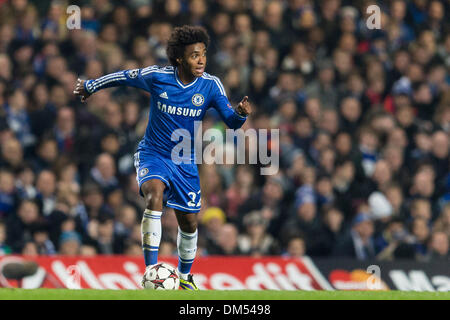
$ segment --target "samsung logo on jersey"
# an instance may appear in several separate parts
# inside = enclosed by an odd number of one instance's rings
[[[202,110],[203,109],[193,109],[186,107],[180,107],[172,106],[164,104],[159,101],[158,100],[157,105],[158,109],[163,112],[174,115],[181,115],[191,117],[197,117],[201,114]]]

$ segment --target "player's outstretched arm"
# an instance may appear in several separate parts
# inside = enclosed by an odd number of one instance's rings
[[[130,86],[150,91],[149,89],[151,82],[152,73],[156,70],[157,66],[152,66],[143,69],[125,70],[105,75],[99,78],[95,79],[84,80],[78,79],[74,92],[74,94],[81,97],[81,101],[83,102],[91,95],[97,91],[102,89],[119,86]]]

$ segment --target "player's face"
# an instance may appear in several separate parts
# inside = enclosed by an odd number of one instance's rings
[[[183,58],[182,64],[185,70],[191,74],[196,77],[201,77],[205,69],[207,60],[206,55],[206,47],[204,43],[197,43],[186,46],[184,60]]]

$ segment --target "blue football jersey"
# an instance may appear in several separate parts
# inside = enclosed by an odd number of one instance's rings
[[[86,81],[85,88],[90,94],[102,89],[121,85],[136,87],[151,93],[149,119],[145,135],[139,144],[138,148],[151,152],[155,152],[164,157],[171,158],[172,149],[182,140],[172,140],[172,135],[176,129],[185,129],[189,135],[185,135],[191,142],[190,160],[195,161],[194,142],[194,129],[195,121],[201,121],[208,108],[212,107],[216,109],[227,126],[233,129],[237,129],[241,127],[247,118],[237,114],[232,107],[227,97],[224,87],[218,78],[205,72],[189,84],[183,84],[177,74],[177,68],[172,66],[161,67],[157,66],[150,66],[145,68],[121,71]]]

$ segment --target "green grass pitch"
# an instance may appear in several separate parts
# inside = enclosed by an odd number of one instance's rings
[[[240,291],[216,290],[199,291],[195,292],[178,290],[179,291],[128,290],[99,290],[87,289],[79,290],[57,289],[0,289],[0,300],[450,300],[450,292],[424,292],[390,291],[371,292],[363,291],[273,291],[272,290],[260,291],[238,290]]]

